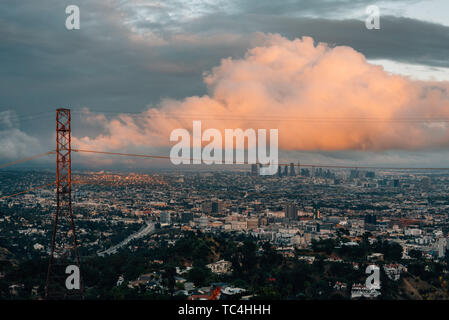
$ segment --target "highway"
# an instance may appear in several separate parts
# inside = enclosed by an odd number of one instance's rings
[[[136,232],[127,237],[127,238],[118,244],[113,246],[106,250],[101,252],[98,252],[97,255],[103,257],[103,256],[117,253],[118,249],[119,249],[125,246],[130,242],[133,240],[141,238],[145,236],[154,232],[155,230],[155,224],[153,223],[146,223],[146,225]]]

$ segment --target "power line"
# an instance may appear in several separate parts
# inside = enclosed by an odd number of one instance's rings
[[[150,118],[186,120],[209,120],[232,121],[275,122],[299,122],[324,123],[359,122],[392,123],[427,123],[432,122],[449,123],[449,115],[437,115],[429,117],[421,115],[413,116],[395,117],[388,119],[377,117],[366,117],[362,116],[358,117],[334,117],[330,116],[326,117],[322,117],[306,116],[294,118],[270,114],[259,114],[255,117],[243,116],[221,115],[202,113],[186,113],[159,111],[157,113],[135,112],[98,111],[91,111],[85,112],[81,110],[75,110],[71,113],[81,115],[98,114],[123,115],[141,118],[143,117]],[[50,116],[50,112],[46,111],[30,115],[20,115],[14,114],[9,116],[11,120],[22,121],[33,120]]]
[[[72,149],[70,150],[74,152],[87,153],[103,154],[110,155],[126,156],[137,157],[150,158],[163,159],[169,159],[171,158],[167,156],[149,155],[127,153],[107,152],[103,151],[88,150],[76,149]]]
[[[50,151],[45,153],[35,155],[28,157],[19,159],[11,162],[5,163],[0,165],[0,168],[8,167],[9,166],[20,163],[32,160],[49,155],[55,153],[54,151]]]
[[[416,167],[392,167],[370,166],[356,166],[316,164],[296,164],[293,162],[285,163],[271,163],[274,165],[285,166],[293,164],[293,166],[298,167],[323,168],[329,168],[352,169],[362,169],[385,170],[432,170],[436,171],[441,170],[449,170],[449,168]],[[170,156],[150,155],[139,154],[129,153],[123,153],[100,151],[92,150],[72,149],[73,152],[86,153],[102,154],[111,155],[124,156],[145,158],[166,159],[170,159]],[[254,164],[247,161],[241,162],[236,161],[231,164],[238,164],[243,165]],[[202,161],[199,159],[190,158],[190,157],[188,158],[176,158],[182,160],[195,161]],[[228,164],[224,162],[219,164]]]
[[[89,113],[96,114],[126,115],[126,116],[142,118],[142,117],[151,118],[183,119],[198,120],[235,120],[265,122],[277,122],[275,121],[283,122],[287,121],[300,122],[379,122],[417,123],[422,122],[449,122],[449,115],[439,115],[431,117],[421,116],[398,117],[387,119],[379,117],[317,117],[307,116],[296,118],[275,115],[263,114],[258,114],[258,117],[236,116],[224,116],[212,114],[198,113],[194,114],[190,113],[166,112],[149,113],[141,112],[125,112],[103,111],[89,111]],[[78,113],[89,115],[88,113],[84,113],[82,111]]]
[[[32,114],[24,114],[20,115],[16,113],[8,113],[8,112],[1,114],[0,112],[0,118],[4,119],[5,120],[9,120],[13,122],[21,122],[31,120],[35,120],[45,118],[50,118],[51,115],[53,115],[53,112],[47,111],[43,111],[38,113]]]
[[[42,189],[52,185],[55,185],[56,183],[57,182],[52,182],[52,183],[36,187],[23,191],[16,193],[0,197],[0,200],[5,199],[16,196],[22,194],[30,192],[38,189]]]

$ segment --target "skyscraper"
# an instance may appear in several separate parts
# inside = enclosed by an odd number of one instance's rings
[[[212,202],[211,213],[215,213],[220,214],[223,212],[223,202],[220,200],[215,200]]]
[[[348,178],[352,179],[350,180],[358,178],[359,174],[359,171],[356,169],[352,169],[350,172],[350,177]]]
[[[297,218],[297,208],[295,204],[287,204],[285,207],[285,217],[290,220],[296,220]]]
[[[290,176],[294,176],[296,175],[295,170],[294,163],[290,163]]]
[[[400,184],[399,179],[394,179],[393,182],[393,187],[395,188],[399,188],[400,186]]]

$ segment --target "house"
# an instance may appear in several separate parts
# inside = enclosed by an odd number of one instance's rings
[[[303,261],[309,264],[313,264],[313,263],[315,259],[315,257],[313,256],[299,256],[297,257],[298,261]]]
[[[143,274],[139,276],[136,280],[129,282],[128,287],[131,288],[137,288],[141,286],[147,286],[153,288],[160,287],[160,277],[158,274],[154,273],[150,273],[148,274]]]
[[[186,279],[182,277],[176,276],[174,278],[176,283],[179,284],[177,283],[181,284],[186,282]]]
[[[339,290],[343,291],[347,289],[347,284],[343,282],[336,281],[336,282],[333,287],[333,289],[338,290]]]
[[[44,250],[44,246],[38,243],[37,243],[33,245],[33,248],[36,250],[40,251]]]
[[[173,295],[178,296],[189,296],[189,292],[186,290],[179,290],[173,293],[175,294]]]
[[[222,293],[226,295],[230,295],[230,296],[243,293],[247,291],[246,290],[242,288],[233,287],[229,287],[229,286],[222,289]]]
[[[367,257],[368,260],[373,262],[378,261],[383,261],[384,259],[384,255],[381,253],[374,253],[368,256]]]
[[[9,286],[10,295],[13,296],[18,296],[20,290],[24,289],[24,284],[13,284]]]
[[[195,289],[195,284],[194,286],[193,282],[185,282],[184,285],[185,290],[189,291],[189,292]]]
[[[384,270],[386,274],[391,280],[395,281],[399,280],[402,272],[407,272],[407,268],[401,264],[388,264],[384,266]]]
[[[122,283],[123,285],[124,279],[123,275],[120,275],[117,281],[116,286],[120,286]]]
[[[323,261],[330,262],[338,263],[342,263],[344,262],[341,258],[329,257],[331,258],[327,258]]]
[[[207,294],[195,294],[188,297],[188,300],[208,300],[210,296]]]
[[[232,265],[231,262],[224,260],[219,260],[219,261],[206,265],[213,273],[218,274],[225,274],[230,273],[232,269]]]
[[[180,275],[184,274],[188,272],[193,268],[190,266],[186,266],[188,267],[182,267],[184,268],[178,267],[176,267],[176,272],[179,276]]]
[[[351,299],[364,297],[365,298],[374,298],[378,297],[381,294],[379,290],[369,288],[364,285],[360,284],[354,284],[351,289]]]

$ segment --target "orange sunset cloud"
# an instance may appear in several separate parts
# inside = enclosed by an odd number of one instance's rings
[[[111,120],[103,116],[88,115],[90,119],[103,127],[104,133],[95,137],[74,137],[73,146],[83,149],[114,150],[130,146],[170,146],[169,137],[172,130],[178,128],[192,129],[192,120],[202,120],[203,129],[215,128],[223,131],[227,128],[279,129],[279,148],[289,150],[376,150],[441,148],[449,146],[449,130],[443,118],[449,115],[449,82],[415,81],[403,76],[389,74],[380,67],[367,62],[364,55],[347,46],[332,47],[323,43],[316,44],[312,38],[305,37],[291,41],[277,34],[264,35],[264,41],[258,46],[249,50],[243,59],[223,59],[220,65],[203,75],[208,91],[208,95],[188,97],[183,100],[163,100],[157,108],[152,107],[136,117],[124,114]]]

